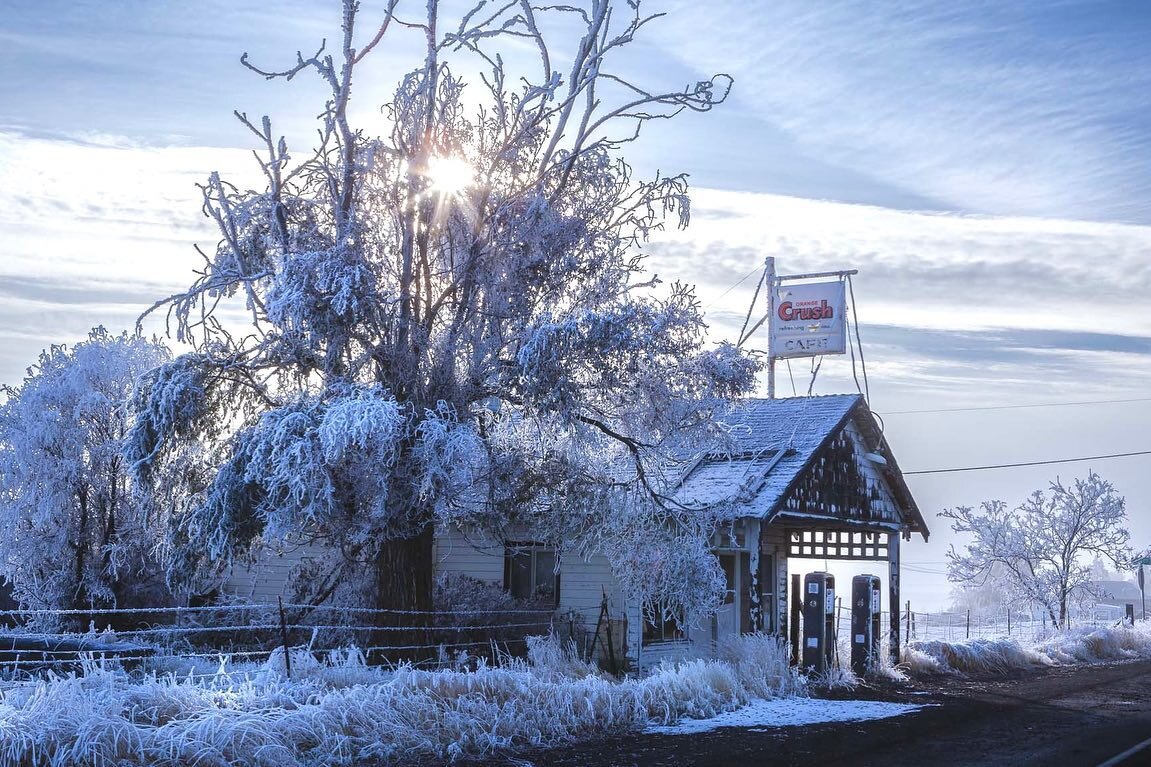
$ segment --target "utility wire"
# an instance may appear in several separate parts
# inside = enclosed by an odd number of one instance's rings
[[[705,311],[713,307],[719,303],[719,301],[752,276],[761,270],[764,267],[758,266],[756,268],[746,274],[734,283],[705,307]],[[757,286],[757,294],[759,289]]]
[[[1109,459],[1147,455],[1151,455],[1151,450],[1083,457],[1003,464],[956,468],[951,468],[930,470],[906,471],[902,472],[903,476],[963,472],[1056,464]]]
[[[1053,407],[1076,406],[1102,404],[1116,404],[1142,402],[1151,402],[1151,397],[1139,398],[1061,402],[1010,405],[980,406],[898,411],[889,411],[885,415],[921,414],[934,413],[984,411]]]

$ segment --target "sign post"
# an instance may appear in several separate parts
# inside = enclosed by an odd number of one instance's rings
[[[741,336],[739,346],[766,322],[768,327],[767,363],[768,371],[768,399],[775,398],[775,360],[794,357],[815,357],[830,354],[845,354],[847,348],[845,280],[856,273],[857,269],[793,275],[777,275],[774,256],[766,256],[763,283],[767,289],[767,314]],[[750,320],[752,308],[747,313]]]
[[[1145,583],[1144,566],[1151,564],[1151,556],[1147,556],[1135,560],[1132,564],[1138,567],[1137,576],[1137,581],[1141,592],[1142,612],[1142,618],[1145,622],[1147,618],[1146,610]]]
[[[783,358],[846,353],[845,310],[845,283],[841,280],[822,282],[811,282],[795,284],[780,284],[775,292],[777,296],[770,324],[770,347],[773,357]]]

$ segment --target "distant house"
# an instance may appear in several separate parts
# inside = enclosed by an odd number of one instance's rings
[[[1126,614],[1126,605],[1133,605],[1136,616],[1142,616],[1143,596],[1136,582],[1119,580],[1098,580],[1092,582],[1092,589],[1096,595],[1085,600],[1090,608],[1088,612],[1093,620],[1121,620]]]
[[[672,488],[673,497],[687,506],[730,505],[736,523],[715,534],[712,544],[727,579],[727,596],[718,614],[698,625],[680,626],[671,621],[645,622],[641,605],[625,599],[605,557],[563,559],[556,567],[557,551],[532,540],[529,533],[514,541],[493,540],[479,531],[454,528],[438,531],[436,543],[437,571],[462,574],[502,586],[516,596],[552,599],[561,619],[595,624],[605,593],[618,650],[636,667],[647,667],[669,656],[710,654],[723,638],[757,630],[786,634],[788,621],[788,560],[794,558],[875,561],[886,565],[891,608],[898,610],[900,541],[918,532],[926,541],[929,532],[879,425],[859,394],[785,399],[750,399],[737,404],[724,419],[734,443],[722,452],[704,452],[690,462]],[[232,590],[268,597],[268,589],[281,588],[287,564],[271,564],[265,576],[254,570],[234,576]]]
[[[1138,584],[1133,581],[1113,580],[1100,580],[1092,582],[1096,595],[1094,601],[1096,605],[1107,605],[1121,608],[1128,604],[1139,605],[1142,597]]]

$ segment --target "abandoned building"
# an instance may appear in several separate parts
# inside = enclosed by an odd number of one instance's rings
[[[794,637],[795,621],[789,615],[788,561],[797,558],[813,559],[813,570],[824,561],[872,561],[885,582],[892,626],[898,626],[900,545],[918,533],[925,541],[929,532],[877,421],[860,394],[743,400],[724,418],[736,446],[721,453],[702,455],[689,464],[674,487],[674,498],[685,505],[734,504],[735,522],[714,534],[712,545],[727,579],[727,595],[718,613],[693,625],[678,625],[674,620],[645,621],[641,605],[626,600],[605,557],[565,558],[558,562],[555,549],[526,540],[510,543],[485,539],[478,531],[448,529],[437,531],[437,572],[461,574],[502,586],[514,596],[543,596],[555,603],[557,619],[595,621],[606,600],[607,618],[613,630],[613,650],[633,668],[647,668],[665,658],[710,655],[724,638],[756,630]],[[233,574],[228,590],[258,601],[272,601],[283,591],[291,556]],[[898,631],[890,636],[892,652],[898,652]]]

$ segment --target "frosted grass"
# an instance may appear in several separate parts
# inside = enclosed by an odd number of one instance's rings
[[[427,671],[405,666],[387,670],[367,667],[354,650],[321,663],[294,653],[291,681],[284,677],[282,654],[259,666],[232,667],[224,661],[208,676],[153,673],[141,680],[112,667],[92,666],[85,674],[10,684],[0,692],[0,763],[28,765],[195,765],[206,767],[245,764],[284,767],[417,761],[431,757],[454,760],[528,747],[554,746],[605,733],[639,730],[650,725],[671,725],[688,718],[708,718],[743,707],[752,700],[802,694],[802,683],[788,668],[786,650],[773,638],[751,635],[723,650],[732,660],[696,660],[664,665],[646,677],[612,680],[551,640],[531,640],[528,660],[510,659],[499,667],[481,667],[473,671]]]
[[[914,641],[904,648],[900,665],[913,673],[1000,673],[1011,670],[1037,668],[1047,666],[1105,662],[1151,658],[1151,623],[1143,622],[1133,626],[1073,629],[1054,633],[1032,645],[1022,645],[1016,640],[1008,638],[987,639],[983,638],[951,642],[941,641]]]

